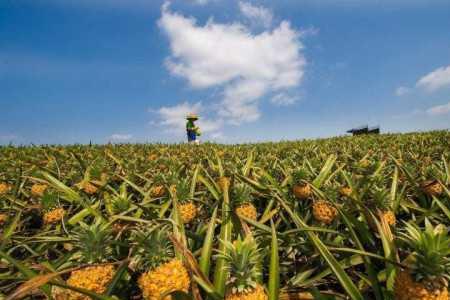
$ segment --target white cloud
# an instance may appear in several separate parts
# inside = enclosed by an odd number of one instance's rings
[[[449,103],[432,107],[430,108],[426,111],[427,113],[428,114],[432,116],[443,115],[450,114],[450,101]]]
[[[185,134],[186,116],[187,114],[191,113],[202,114],[200,113],[205,112],[205,110],[201,102],[194,103],[192,104],[188,102],[184,102],[177,105],[172,106],[168,106],[162,107],[154,112],[158,115],[159,121],[157,124],[165,129],[166,131],[180,136]],[[217,134],[221,134],[220,131],[223,122],[219,119],[214,120],[203,117],[200,115],[200,119],[197,123],[202,133],[210,133],[214,132]]]
[[[419,87],[423,88],[426,90],[431,92],[437,90],[441,88],[450,86],[450,66],[446,66],[448,67],[442,67],[435,70],[431,72],[419,79],[416,85]]]
[[[130,134],[124,134],[116,133],[114,134],[113,134],[109,137],[113,140],[128,140],[132,138],[133,136]]]
[[[401,97],[399,96],[403,96],[409,93],[410,92],[410,88],[402,86],[398,87],[395,91],[395,95]]]
[[[220,117],[225,117],[230,123],[237,124],[256,121],[259,117],[258,99],[270,92],[280,92],[298,86],[303,78],[306,61],[301,51],[303,46],[300,40],[301,33],[291,28],[290,23],[286,21],[281,22],[277,27],[254,35],[249,28],[239,23],[224,24],[216,23],[211,19],[203,26],[198,24],[194,18],[189,18],[177,13],[169,11],[167,2],[163,7],[159,25],[166,33],[170,41],[171,55],[166,61],[166,65],[171,73],[187,79],[193,88],[202,89],[213,87],[222,87],[222,98],[218,106],[218,113]]]
[[[280,93],[271,98],[271,103],[272,103],[279,106],[287,106],[292,105],[297,102],[299,98],[296,96],[291,96],[284,93]]]
[[[268,9],[262,6],[255,6],[248,2],[243,1],[239,1],[239,8],[242,14],[252,22],[253,24],[258,25],[262,25],[262,26],[267,28],[271,26],[273,18],[273,14],[272,14],[271,10]]]

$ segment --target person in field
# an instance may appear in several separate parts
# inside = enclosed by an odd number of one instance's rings
[[[187,115],[186,120],[187,118],[186,129],[188,141],[190,143],[199,144],[199,140],[196,138],[201,135],[201,134],[199,127],[194,122],[198,120],[198,116],[192,113]]]

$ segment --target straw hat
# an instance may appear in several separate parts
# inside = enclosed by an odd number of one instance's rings
[[[186,118],[186,119],[191,120],[198,120],[198,118],[199,118],[197,114],[193,113],[191,113],[187,115]]]

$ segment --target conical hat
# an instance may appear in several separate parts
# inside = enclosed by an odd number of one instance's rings
[[[186,119],[191,120],[198,120],[198,118],[199,118],[197,114],[193,113],[191,113],[187,115],[186,118]]]

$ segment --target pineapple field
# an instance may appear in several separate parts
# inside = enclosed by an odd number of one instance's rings
[[[450,222],[450,131],[435,131],[424,133],[373,135],[287,142],[229,145],[208,144],[192,145],[139,144],[0,147],[0,299],[114,300],[119,299],[169,300],[173,299],[252,300],[351,299],[448,300],[448,282],[450,278],[450,237],[448,233]]]

